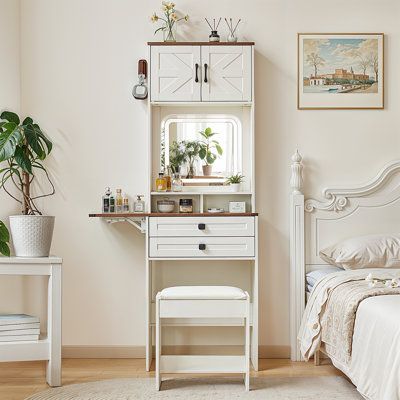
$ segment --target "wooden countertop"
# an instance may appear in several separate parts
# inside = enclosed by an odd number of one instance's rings
[[[246,41],[240,42],[207,42],[209,41],[203,42],[193,42],[187,41],[189,42],[148,42],[147,44],[151,46],[180,46],[184,45],[189,46],[194,46],[198,45],[202,46],[217,46],[221,45],[226,46],[250,46],[255,45],[255,42],[250,42]]]
[[[100,218],[130,218],[134,217],[138,218],[143,217],[239,217],[254,216],[258,216],[258,213],[231,213],[227,212],[221,213],[158,213],[152,212],[154,213],[97,213],[89,214],[89,217]]]

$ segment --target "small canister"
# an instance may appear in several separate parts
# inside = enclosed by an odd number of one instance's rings
[[[179,212],[182,213],[193,213],[193,200],[191,199],[180,199],[179,204]]]

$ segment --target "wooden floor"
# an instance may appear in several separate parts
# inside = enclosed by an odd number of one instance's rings
[[[63,385],[107,379],[137,377],[154,377],[154,372],[145,373],[145,361],[141,359],[64,359],[62,377],[63,381]],[[48,388],[45,382],[45,362],[19,362],[17,363],[0,363],[0,400],[22,400],[33,394],[44,390]],[[260,372],[252,372],[252,376],[270,376],[283,377],[302,376],[341,375],[341,373],[329,364],[319,366],[315,367],[313,363],[293,362],[286,360],[269,360],[260,360]]]

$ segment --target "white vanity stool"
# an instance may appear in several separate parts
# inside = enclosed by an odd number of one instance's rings
[[[193,374],[208,373],[245,373],[245,389],[249,391],[250,381],[250,301],[249,294],[241,289],[227,286],[179,286],[164,289],[156,295],[156,388],[160,391],[161,373],[189,373]],[[245,328],[245,351],[243,355],[161,355],[161,335],[162,319],[168,318],[214,318],[219,320],[223,318],[243,318],[243,324]]]

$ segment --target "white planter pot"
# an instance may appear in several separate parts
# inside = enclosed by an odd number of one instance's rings
[[[241,184],[239,183],[235,184],[231,184],[229,185],[231,193],[232,192],[239,192],[240,190]]]
[[[53,233],[55,217],[51,216],[28,215],[9,216],[10,224],[10,229],[16,257],[47,257],[49,256]]]

